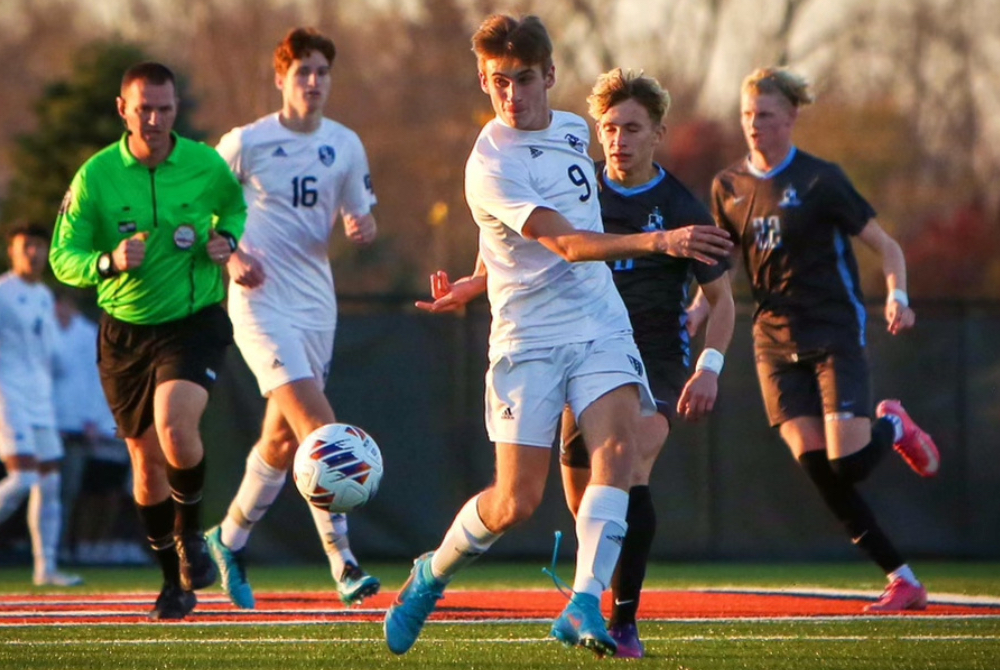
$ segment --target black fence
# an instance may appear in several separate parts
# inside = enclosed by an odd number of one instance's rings
[[[342,299],[335,354],[328,392],[340,420],[362,426],[374,436],[382,449],[386,470],[378,498],[350,518],[352,547],[363,558],[408,558],[435,547],[462,503],[492,479],[493,455],[483,427],[483,389],[489,316],[484,304],[476,304],[462,317],[426,315],[412,308],[412,298]],[[909,557],[1000,558],[1000,394],[1000,304],[917,304],[918,328],[896,338],[885,333],[879,305],[870,306],[869,350],[873,366],[875,398],[898,397],[922,426],[933,434],[943,454],[940,474],[923,480],[893,456],[861,487],[886,532]],[[752,364],[749,307],[740,304],[736,334],[722,376],[719,402],[713,418],[699,424],[676,426],[655,469],[652,483],[659,524],[653,552],[657,559],[807,560],[850,559],[858,555],[766,420]],[[234,349],[203,423],[209,458],[206,525],[217,522],[238,485],[248,449],[257,438],[263,404],[251,375]],[[264,561],[313,561],[322,556],[307,510],[290,481],[275,506],[256,529],[249,549],[253,559]],[[490,555],[542,558],[550,554],[553,530],[564,530],[567,556],[573,549],[573,522],[564,505],[555,456],[544,504],[533,519],[501,540]]]

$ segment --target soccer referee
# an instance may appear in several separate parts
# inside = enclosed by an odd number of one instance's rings
[[[96,286],[101,315],[98,361],[103,388],[131,457],[134,476],[134,495],[140,517],[164,574],[164,585],[149,618],[155,620],[184,618],[196,605],[195,591],[215,582],[216,570],[207,553],[201,531],[200,504],[205,476],[204,450],[199,432],[200,420],[232,334],[232,325],[220,304],[224,296],[222,270],[244,229],[246,208],[241,189],[226,163],[211,147],[180,137],[172,130],[179,106],[173,73],[160,63],[142,62],[125,71],[116,105],[127,129],[120,141],[91,156],[75,176],[58,215],[49,259],[59,281],[78,287]]]

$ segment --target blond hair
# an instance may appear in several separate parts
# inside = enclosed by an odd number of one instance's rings
[[[670,94],[661,87],[657,79],[644,75],[642,71],[636,72],[615,68],[599,76],[587,99],[590,115],[598,121],[609,109],[625,101],[632,99],[646,109],[654,125],[658,125],[668,113],[671,102]]]
[[[779,94],[789,101],[794,108],[810,104],[816,100],[810,89],[810,83],[803,77],[784,68],[774,67],[758,68],[744,79],[741,88],[741,95],[753,94],[757,95],[766,94]]]

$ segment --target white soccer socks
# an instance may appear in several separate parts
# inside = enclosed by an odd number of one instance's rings
[[[221,524],[221,539],[223,544],[232,551],[238,551],[244,548],[248,541],[253,524],[261,519],[280,493],[284,485],[287,475],[285,471],[274,468],[266,462],[254,447],[247,458],[245,474],[239,489],[230,506],[227,515]]]
[[[433,576],[443,582],[447,582],[461,569],[472,562],[489,549],[503,535],[491,532],[483,522],[478,511],[478,494],[466,503],[457,515],[439,547],[434,553],[431,564],[431,569]]]
[[[39,476],[38,484],[32,487],[30,495],[27,519],[32,542],[32,548],[34,559],[34,571],[36,577],[56,572],[56,560],[61,524],[61,479],[59,471],[45,473]]]
[[[619,557],[627,525],[628,493],[617,488],[608,486],[589,485],[585,490],[577,515],[576,530],[578,542],[577,561],[573,589],[577,593],[587,593],[599,598],[609,586]]]

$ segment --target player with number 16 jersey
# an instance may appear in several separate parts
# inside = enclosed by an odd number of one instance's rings
[[[368,160],[358,134],[332,119],[323,118],[318,131],[303,134],[283,126],[276,112],[246,126],[234,129],[222,137],[217,148],[243,185],[248,208],[247,227],[239,246],[262,262],[266,281],[256,288],[246,288],[231,281],[229,289],[229,314],[237,330],[243,325],[268,326],[290,322],[309,330],[334,329],[336,318],[336,304],[328,252],[330,235],[338,215],[357,216],[367,215],[376,202],[370,179]]]
[[[366,154],[357,134],[323,114],[332,88],[331,70],[337,51],[332,39],[311,28],[293,28],[274,50],[275,85],[282,93],[281,110],[224,135],[217,148],[242,185],[248,209],[246,232],[230,262],[229,310],[234,326],[234,339],[267,401],[260,438],[251,450],[242,482],[223,521],[207,533],[210,552],[220,569],[223,587],[237,607],[251,609],[256,605],[242,558],[253,527],[279,496],[299,445],[315,430],[338,420],[325,392],[334,344],[337,310],[329,252],[330,236],[338,217],[350,242],[364,246],[374,240],[378,230],[372,211],[375,202]],[[346,516],[310,505],[310,510],[342,602],[353,605],[378,592],[380,581],[362,571],[349,545]]]

